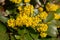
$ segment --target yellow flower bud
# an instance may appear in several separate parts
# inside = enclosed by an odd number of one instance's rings
[[[41,12],[44,10],[42,9],[44,8],[40,7],[37,9]]]
[[[12,18],[7,21],[9,27],[13,27],[11,28],[15,27],[15,19],[12,19]]]
[[[26,3],[31,1],[29,0],[24,0],[25,3],[26,1]]]
[[[40,36],[43,38],[47,36],[47,33],[40,33]]]

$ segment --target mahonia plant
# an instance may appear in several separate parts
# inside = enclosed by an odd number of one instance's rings
[[[17,9],[16,10],[18,10],[18,13],[16,14],[16,18],[12,18],[11,16],[10,19],[7,22],[8,27],[13,28],[14,29],[15,28],[16,30],[22,27],[30,28],[31,27],[33,29],[37,31],[38,35],[42,38],[46,37],[51,35],[49,35],[50,30],[52,30],[52,28],[49,26],[50,24],[51,26],[54,25],[54,21],[56,21],[57,22],[57,19],[59,21],[60,17],[60,14],[56,12],[60,9],[59,6],[56,4],[48,2],[45,4],[45,6],[40,6],[40,7],[36,8],[32,4],[30,4],[30,2],[31,0],[10,0],[10,2],[15,3],[17,7]],[[57,27],[55,27],[58,28],[59,25],[56,24]],[[52,24],[52,25],[51,25]],[[32,30],[31,30],[32,31]],[[48,30],[49,30],[49,31]],[[52,35],[53,35],[53,34]]]

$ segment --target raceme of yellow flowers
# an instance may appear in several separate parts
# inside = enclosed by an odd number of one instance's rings
[[[60,19],[60,14],[58,14],[54,13],[54,17],[55,15],[54,19]]]
[[[22,6],[19,6],[18,9],[20,11],[24,10],[22,11],[24,11],[27,16],[28,14],[28,16],[33,14],[34,10],[34,9],[33,5],[27,5],[27,7],[26,5],[23,9]],[[21,12],[19,13],[22,14]]]
[[[47,11],[55,11],[59,8],[58,5],[49,3],[47,3],[46,7]]]
[[[22,2],[22,0],[10,0],[11,2],[16,3],[18,4]],[[25,4],[26,3],[30,2],[30,0],[24,0]]]
[[[21,3],[22,0],[10,0],[11,2],[19,4],[17,3]]]
[[[39,15],[41,19],[46,19],[48,15],[45,11],[44,11],[39,14]]]
[[[24,2],[30,2],[30,0],[24,0]]]
[[[48,27],[47,24],[45,24],[41,23],[43,24],[38,24],[38,26],[39,26],[37,30],[40,32],[40,31],[44,32],[47,31]]]
[[[26,5],[23,9],[22,6],[19,6],[18,8],[20,12],[19,11],[19,15],[17,15],[16,20],[12,19],[9,19],[8,22],[8,26],[10,26],[11,27],[12,25],[12,28],[16,26],[20,27],[24,25],[26,25],[26,27],[30,27],[34,28],[37,27],[38,23],[42,21],[42,19],[46,19],[47,15],[48,15],[45,11],[41,12],[41,14],[39,12],[39,16],[38,15],[36,16],[32,16],[34,13],[34,7],[31,5],[27,5],[27,7]],[[47,31],[48,27],[47,25],[43,24],[41,24],[41,31],[44,32],[42,31]],[[41,17],[40,15],[41,15],[42,15]],[[13,26],[13,24],[14,24],[14,25]],[[40,24],[39,23],[39,25],[40,25]],[[44,35],[44,37],[45,37],[45,36]]]
[[[18,8],[19,12],[19,15],[18,13],[16,19],[10,18],[7,22],[8,26],[13,28],[16,27],[22,27],[24,25],[27,27],[37,28],[37,30],[40,34],[41,37],[46,37],[47,35],[46,31],[48,30],[48,25],[44,23],[39,23],[43,21],[41,20],[45,20],[47,18],[48,14],[46,11],[42,11],[45,10],[41,7],[38,8],[39,13],[37,14],[39,15],[34,16],[35,12],[34,14],[34,9],[33,5],[29,4],[29,5],[22,6],[18,6],[17,10]],[[54,4],[47,3],[46,8],[47,11],[56,11],[58,8],[58,6]],[[12,1],[14,3],[19,3],[23,0],[9,0]],[[60,17],[58,14],[54,14],[55,16],[54,20],[55,19],[59,19]],[[24,2],[30,2],[30,0],[24,0]]]
[[[42,38],[47,36],[47,33],[42,33],[41,31],[40,35]]]
[[[9,19],[7,23],[8,23],[8,26],[14,28],[15,24],[15,19],[11,19],[13,18]]]
[[[40,36],[42,37],[46,37],[47,35],[46,31],[48,30],[48,25],[43,23],[42,24],[38,24],[38,28],[37,29],[39,33],[40,31]]]

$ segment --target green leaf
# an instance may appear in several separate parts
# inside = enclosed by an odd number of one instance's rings
[[[38,39],[38,35],[35,31],[34,32],[32,28],[25,28],[27,29],[23,28],[19,28],[21,29],[18,29],[18,34],[20,35],[20,39],[25,40],[34,40],[32,39],[37,40]],[[31,32],[31,30],[32,30],[32,31]]]
[[[9,16],[10,12],[9,10],[8,10],[6,10],[6,14],[8,14]]]
[[[49,36],[53,37],[57,37],[58,32],[57,27],[53,24],[49,24],[48,27],[49,25],[48,30],[47,32]]]
[[[54,1],[52,0],[47,0],[52,3]]]
[[[56,23],[59,27],[60,25],[60,21],[56,21]]]
[[[52,19],[53,21],[54,15],[51,11],[51,13],[49,13],[47,17],[44,21],[45,22],[50,22]]]
[[[12,9],[14,10],[8,10],[9,12],[9,14],[16,14],[16,12],[17,14],[16,9]]]
[[[3,23],[7,22],[8,18],[5,17],[0,14],[0,21],[4,22]]]
[[[57,9],[56,13],[58,13],[59,15],[60,11],[60,7],[59,9]]]
[[[18,34],[21,34],[19,35],[24,34],[27,32],[26,29],[19,29],[17,30]]]
[[[30,26],[28,29],[29,34],[32,38],[33,40],[37,40],[39,36],[38,32],[32,28]]]
[[[36,16],[38,13],[38,9],[34,9],[34,15],[32,16]]]
[[[18,33],[20,36],[16,36],[19,38],[20,37],[20,40],[32,40],[31,35],[30,37],[29,32],[25,29],[18,29]]]
[[[33,40],[31,36],[30,37],[29,33],[28,33],[24,35],[25,37],[24,36],[25,40]]]
[[[15,35],[16,40],[17,39],[20,39],[20,36],[19,35]]]
[[[6,28],[0,21],[0,40],[9,40],[9,37],[7,33],[6,32]]]
[[[58,38],[42,38],[39,40],[58,40]]]
[[[56,0],[59,2],[60,2],[60,0]]]
[[[11,35],[10,38],[11,36],[11,40],[15,40],[14,36]]]
[[[38,40],[39,34],[35,34],[31,33],[30,34],[34,40]]]

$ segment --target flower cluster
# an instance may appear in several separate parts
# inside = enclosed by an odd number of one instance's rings
[[[31,27],[36,27],[39,22],[41,22],[41,19],[39,17],[35,16],[36,17],[33,16],[34,10],[33,11],[34,7],[32,5],[28,5],[23,8],[20,6],[18,7],[19,13],[16,18],[15,23],[16,21],[16,26],[21,26],[26,25],[26,27],[33,26]]]
[[[24,2],[30,2],[30,0],[24,0]]]
[[[39,33],[41,37],[45,37],[49,34],[46,33],[48,29],[48,25],[47,24],[43,22],[48,16],[48,13],[47,11],[55,11],[58,9],[58,6],[54,4],[47,3],[46,8],[47,12],[46,10],[45,12],[43,8],[44,7],[40,7],[39,6],[37,15],[33,15],[35,14],[35,7],[34,9],[33,5],[30,4],[26,5],[26,4],[21,6],[19,5],[17,9],[19,10],[19,14],[17,14],[16,19],[14,19],[10,18],[7,22],[9,27],[13,27],[11,28],[16,27],[21,27],[25,25],[27,27],[29,27],[36,28]],[[60,15],[56,14],[55,12],[54,15],[55,16],[54,19],[60,19]],[[12,1],[14,3],[19,3],[23,0],[9,0]],[[30,2],[30,0],[24,0],[25,4],[26,3]]]
[[[40,33],[40,31],[44,32],[47,31],[48,27],[47,24],[40,24],[37,26],[39,26],[38,30]]]
[[[41,19],[46,19],[48,15],[45,11],[44,11],[39,14],[39,15]]]
[[[11,2],[19,4],[19,2],[20,4],[22,0],[10,0]]]
[[[11,2],[16,3],[18,4],[22,2],[23,0],[10,0]],[[30,1],[30,0],[24,0],[25,3],[31,2]]]
[[[11,19],[13,18],[9,19],[7,23],[8,23],[8,26],[14,28],[15,24],[15,19]]]
[[[44,33],[48,30],[48,26],[49,25],[45,24],[41,23],[43,24],[38,24],[38,28],[37,29],[39,33],[40,31],[40,36],[42,37],[46,37],[47,35],[47,33]]]
[[[46,7],[47,11],[55,11],[59,8],[58,5],[54,4],[47,3]]]
[[[57,13],[54,14],[55,18],[53,19],[60,19],[60,14],[55,14]]]
[[[47,36],[47,34],[45,33],[40,33],[40,35],[42,38]]]

